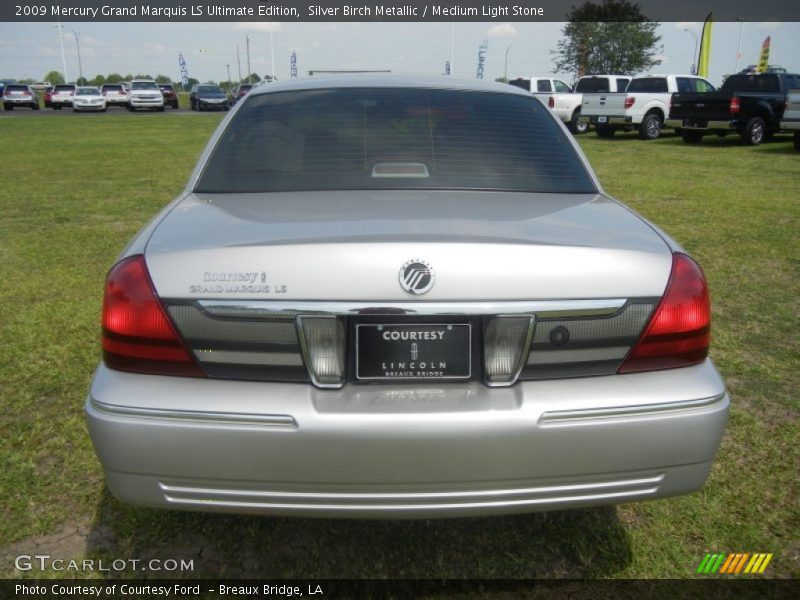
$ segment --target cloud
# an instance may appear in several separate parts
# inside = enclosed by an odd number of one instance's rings
[[[276,33],[281,32],[282,22],[239,22],[235,25],[237,30],[248,32],[269,32],[272,26],[271,32]]]
[[[675,22],[674,25],[676,29],[681,30],[689,29],[692,30],[699,30],[702,25],[701,23],[693,22]]]
[[[506,23],[493,26],[488,30],[488,36],[494,38],[515,38],[520,35],[516,28],[511,23]]]

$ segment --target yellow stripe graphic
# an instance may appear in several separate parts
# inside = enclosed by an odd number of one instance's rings
[[[758,563],[763,559],[763,555],[758,553],[753,555],[751,559],[743,572],[747,574],[751,573],[754,567],[757,568]]]
[[[766,555],[766,557],[759,570],[758,573],[763,573],[774,554],[770,553]]]

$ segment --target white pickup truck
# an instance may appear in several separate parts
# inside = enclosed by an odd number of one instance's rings
[[[560,120],[564,122],[573,134],[587,132],[589,124],[580,120],[582,95],[585,92],[613,91],[624,91],[631,77],[611,75],[592,75],[581,77],[577,82],[574,90],[561,80],[545,77],[522,77],[509,81],[510,84],[525,89],[538,97],[549,106]]]
[[[693,92],[703,93],[716,90],[706,79],[692,75],[646,75],[632,79],[624,93],[588,93],[583,95],[581,110],[582,119],[596,127],[596,132],[599,137],[612,137],[617,130],[629,131],[637,128],[640,139],[649,140],[658,138],[669,114],[671,95],[677,92]]]
[[[794,146],[796,150],[800,151],[800,88],[788,91],[784,113],[780,123],[781,130],[794,130]]]

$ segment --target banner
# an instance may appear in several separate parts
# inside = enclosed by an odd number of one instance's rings
[[[703,26],[698,59],[697,64],[697,75],[705,78],[709,77],[709,65],[711,48],[712,28],[713,26],[712,13],[709,13],[705,21]]]
[[[757,68],[757,73],[762,73],[767,72],[771,41],[771,37],[767,36],[763,42],[759,62]]]

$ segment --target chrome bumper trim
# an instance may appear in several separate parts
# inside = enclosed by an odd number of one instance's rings
[[[538,421],[542,425],[554,425],[579,421],[615,418],[638,417],[667,412],[677,412],[709,407],[726,400],[727,394],[720,395],[708,398],[648,405],[638,405],[622,407],[615,407],[596,409],[587,409],[564,411],[553,411],[543,413]]]
[[[691,124],[687,125],[682,120],[680,126],[682,129],[701,130],[719,129],[728,130],[735,130],[737,126],[735,121],[707,121],[706,126],[695,126]]]
[[[602,299],[598,300],[562,300],[495,302],[436,302],[424,303],[388,302],[368,303],[364,302],[264,301],[241,301],[209,300],[197,301],[200,308],[215,316],[226,317],[295,317],[299,315],[418,315],[430,316],[453,315],[532,315],[551,318],[608,315],[615,313],[626,304],[626,299]]]
[[[780,128],[787,130],[800,130],[800,120],[793,120],[789,121],[780,121]]]
[[[180,420],[187,420],[197,422],[245,424],[292,429],[297,429],[298,425],[294,418],[288,415],[250,414],[196,411],[181,411],[166,409],[134,408],[100,402],[94,398],[90,398],[91,405],[98,410],[103,412],[128,416]]]

